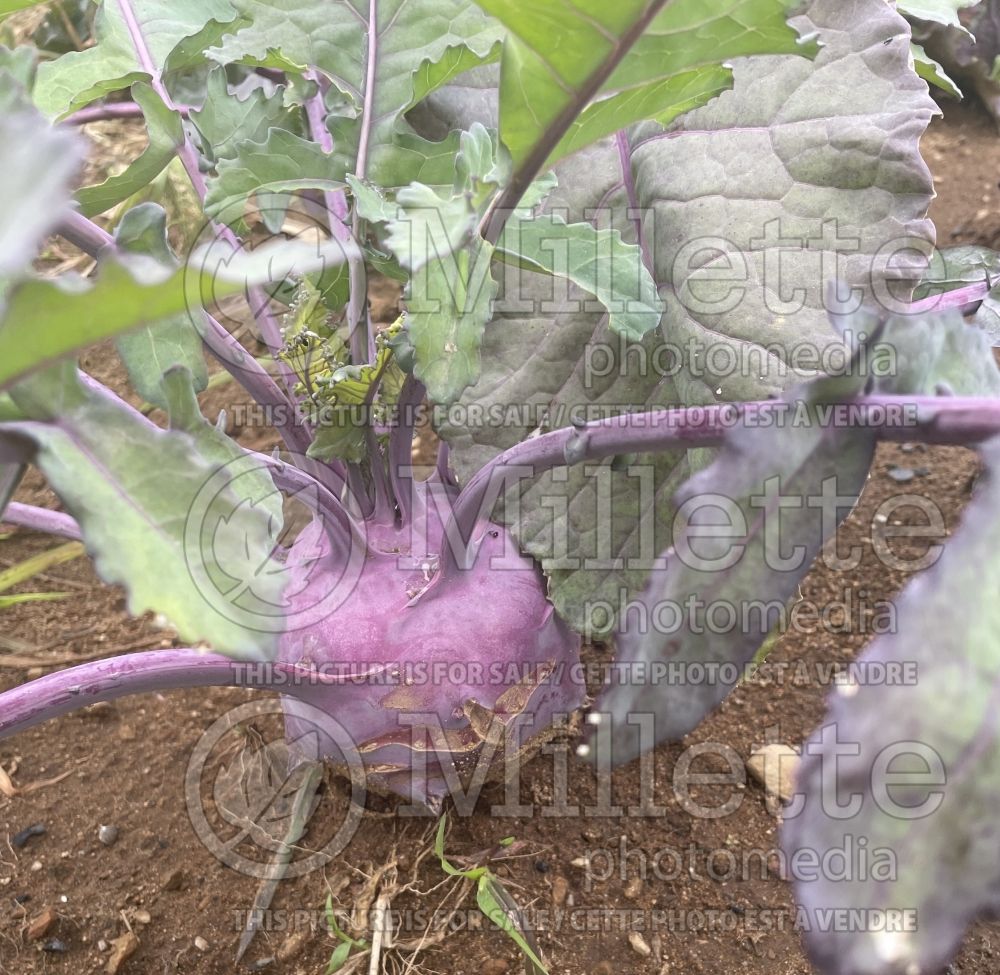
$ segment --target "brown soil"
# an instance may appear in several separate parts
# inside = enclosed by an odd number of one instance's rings
[[[682,808],[672,788],[676,759],[691,743],[720,742],[745,758],[771,727],[779,741],[797,744],[821,721],[825,691],[823,665],[851,660],[867,640],[855,625],[782,638],[761,675],[735,692],[722,709],[683,743],[657,748],[650,765],[660,815],[648,819],[622,813],[557,819],[541,813],[559,792],[558,770],[571,745],[535,759],[522,773],[521,797],[533,812],[513,820],[489,816],[490,806],[504,802],[502,785],[488,785],[475,816],[453,819],[446,847],[455,856],[491,849],[506,836],[519,840],[496,871],[517,900],[545,921],[537,937],[555,975],[605,972],[791,975],[810,971],[795,928],[794,901],[773,857],[777,823],[757,785],[747,785],[739,809],[722,819],[696,818]],[[249,698],[248,692],[211,690],[134,698],[66,716],[0,744],[0,762],[20,785],[66,775],[65,779],[27,795],[0,800],[0,973],[103,972],[110,953],[97,947],[134,929],[140,947],[122,970],[127,973],[232,973],[242,913],[252,905],[257,881],[223,866],[196,837],[185,806],[184,774],[196,742],[218,715]],[[456,906],[453,892],[430,850],[434,821],[394,816],[392,802],[373,798],[349,850],[320,871],[282,885],[272,905],[277,914],[246,957],[252,963],[275,959],[261,971],[310,975],[322,972],[337,942],[323,926],[321,909],[329,892],[345,910],[369,906],[390,878],[382,868],[394,863],[400,888],[414,879],[413,890],[396,893],[391,907],[403,911]],[[905,572],[888,572],[874,556],[877,509],[900,488],[887,474],[894,464],[926,471],[906,489],[929,497],[953,527],[968,496],[976,468],[975,456],[962,450],[893,446],[881,450],[861,503],[840,532],[841,546],[862,545],[866,556],[858,570],[842,574],[818,565],[803,584],[803,596],[823,605],[852,596],[873,608],[906,582]],[[64,602],[14,608],[3,614],[0,651],[46,659],[171,644],[149,621],[128,619],[120,590],[102,585],[84,560],[54,568],[41,582],[71,594]],[[973,108],[957,107],[926,136],[927,151],[941,195],[934,208],[942,242],[995,242],[1000,235],[1000,143],[991,122]],[[496,975],[521,970],[512,942],[476,916],[474,895],[466,890],[454,932],[417,958],[418,970],[459,975]],[[952,971],[972,975],[1000,972],[1000,926],[981,924],[971,930]],[[330,775],[305,848],[321,844],[346,805],[347,786]],[[597,784],[589,768],[568,757],[568,798],[586,808],[597,804]],[[51,545],[47,538],[19,530],[0,544],[0,564],[9,565]],[[626,808],[639,802],[640,768],[632,765],[613,776],[613,802]],[[0,689],[54,669],[5,666],[0,654]],[[48,907],[59,917],[43,940],[28,940],[26,925]],[[202,400],[209,416],[239,400],[234,386],[214,391]],[[19,491],[21,501],[53,503],[38,476],[33,474]],[[94,372],[114,378],[107,350],[96,350],[84,364]],[[47,830],[17,850],[7,840],[36,822]],[[270,443],[260,430],[234,428],[230,430],[258,449]],[[622,852],[631,854],[608,878],[601,851]],[[751,873],[729,877],[728,853],[755,866]],[[99,826],[116,825],[121,835],[112,847],[98,841]],[[644,958],[629,941],[629,930],[639,931],[652,953]],[[653,859],[668,848],[682,857],[679,874],[672,859]],[[590,854],[596,870],[590,880],[578,863]],[[901,539],[893,550],[913,558],[913,545]],[[43,950],[51,937],[63,942],[64,953]],[[656,913],[672,929],[650,929]],[[711,805],[711,791],[692,794]],[[398,937],[420,937],[420,926]]]

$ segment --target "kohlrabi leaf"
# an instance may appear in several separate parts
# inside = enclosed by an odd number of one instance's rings
[[[932,396],[937,394],[1000,397],[1000,373],[991,350],[993,343],[983,329],[969,326],[957,311],[951,310],[944,313],[890,319],[883,330],[880,345],[891,352],[891,366],[886,375],[876,379],[873,386],[876,393]]]
[[[202,457],[220,468],[237,463],[246,457],[246,452],[222,430],[207,421],[201,412],[190,371],[182,365],[170,368],[162,377],[162,398],[167,404],[171,430],[182,432],[193,438]],[[249,501],[253,507],[266,513],[268,521],[260,523],[273,537],[276,542],[284,520],[282,495],[276,488],[269,472],[264,466],[246,464],[240,478],[234,478],[232,486],[241,501]]]
[[[1000,346],[1000,288],[994,288],[984,299],[973,320],[975,325],[984,332],[992,346],[996,347]]]
[[[63,279],[29,280],[12,287],[0,325],[0,390],[33,370],[99,340],[182,313],[193,315],[201,308],[227,296],[242,293],[246,287],[282,279],[291,271],[300,274],[344,263],[347,254],[339,243],[330,242],[318,248],[291,241],[265,245],[251,252],[218,252],[213,248],[195,253],[188,265],[168,273],[158,260],[138,255],[126,255],[127,264],[107,261],[93,286],[75,279],[70,285]]]
[[[259,88],[252,90],[245,99],[230,93],[225,69],[217,66],[209,74],[205,101],[200,110],[191,112],[190,118],[200,137],[202,152],[208,165],[214,168],[220,161],[233,159],[237,156],[239,147],[245,143],[265,143],[270,128],[288,128],[291,114],[283,99],[283,88],[279,87],[270,95]]]
[[[128,372],[131,385],[147,402],[166,408],[167,404],[162,387],[163,376],[170,369],[181,365],[187,370],[196,389],[200,391],[207,387],[208,377],[202,347],[202,339],[190,316],[186,312],[126,333],[117,338],[116,347]],[[127,211],[116,229],[115,238],[119,250],[125,253],[144,254],[157,260],[166,268],[176,270],[178,263],[168,243],[166,213],[158,204],[146,203]]]
[[[440,404],[452,403],[479,378],[482,337],[497,289],[491,273],[492,247],[475,234],[476,213],[467,194],[442,197],[429,187],[414,183],[397,193],[398,217],[387,225],[386,244],[411,275],[405,294],[408,336],[415,352],[414,374],[424,384],[431,399]]]
[[[270,517],[267,508],[244,501],[232,486],[232,476],[200,450],[197,439],[183,432],[161,430],[123,405],[83,386],[77,378],[75,365],[66,363],[27,379],[12,390],[16,402],[34,419],[4,426],[7,431],[32,440],[37,448],[35,461],[78,524],[98,572],[106,582],[126,587],[129,611],[137,616],[149,610],[164,614],[186,640],[207,642],[221,652],[248,658],[271,658],[275,648],[275,629],[260,626],[254,607],[260,604],[280,606],[280,573],[261,571],[272,559]],[[229,587],[205,584],[230,579]]]
[[[240,144],[232,157],[219,161],[217,178],[211,182],[205,202],[206,213],[239,227],[244,214],[243,204],[252,194],[263,195],[284,194],[298,190],[313,189],[332,191],[343,187],[333,155],[323,151],[319,145],[280,128],[271,128],[263,142],[248,142]]]
[[[36,64],[37,52],[29,45],[16,46],[12,50],[0,44],[0,71],[7,72],[19,86],[27,92],[32,88],[36,70]]]
[[[731,0],[708,7],[700,0],[625,0],[611,5],[603,2],[538,4],[525,0],[477,0],[483,8],[499,19],[510,32],[504,44],[500,89],[500,132],[518,170],[534,159],[533,170],[643,119],[654,119],[665,125],[682,113],[703,104],[731,85],[731,72],[723,63],[738,56],[767,53],[815,53],[815,48],[802,46],[785,20],[793,5],[785,0]]]
[[[168,108],[148,84],[134,83],[131,90],[132,98],[143,109],[149,141],[145,150],[121,173],[110,176],[102,184],[83,188],[76,193],[82,213],[90,217],[107,211],[146,187],[162,172],[175,156],[178,148],[184,141],[183,123],[179,114]]]
[[[210,21],[231,22],[236,19],[236,12],[228,0],[106,0],[100,5],[95,26],[96,44],[82,51],[72,51],[53,61],[45,61],[40,65],[33,95],[41,111],[51,118],[59,118],[109,93],[127,88],[136,81],[151,80],[149,66],[143,65],[137,51],[133,30],[140,34],[153,60],[153,71],[161,70],[172,52],[185,39],[202,31]]]
[[[389,0],[374,5],[364,0],[232,0],[248,24],[209,53],[222,63],[243,62],[301,72],[314,67],[331,80],[340,96],[331,107],[342,177],[350,172],[387,186],[418,180],[428,182],[427,173],[420,172],[421,158],[435,149],[419,138],[402,118],[424,96],[448,82],[457,73],[499,56],[500,28],[467,0]],[[376,21],[368,23],[372,11]]]
[[[0,461],[0,521],[7,506],[10,502],[21,480],[27,465],[6,460]],[[0,423],[4,418],[0,411]]]
[[[0,282],[25,270],[37,253],[40,243],[68,211],[70,194],[68,185],[81,163],[85,145],[73,134],[53,129],[38,113],[11,79],[0,79],[0,170],[4,174],[0,184]]]
[[[936,249],[926,270],[914,293],[914,300],[919,300],[954,290],[969,284],[980,283],[996,278],[1000,279],[1000,254],[989,248],[977,245],[962,245],[950,248]]]
[[[588,419],[658,408],[767,398],[837,364],[830,351],[839,345],[825,311],[829,283],[841,279],[860,297],[908,300],[934,236],[924,214],[933,191],[929,172],[919,154],[919,140],[936,108],[909,64],[908,25],[882,0],[814,0],[794,24],[802,36],[817,31],[822,45],[814,62],[796,56],[751,58],[734,63],[734,89],[678,121],[666,132],[650,123],[563,160],[545,209],[579,222],[601,207],[600,227],[614,226],[631,242],[645,245],[666,311],[659,329],[635,345],[613,336],[603,315],[585,310],[590,296],[555,279],[504,266],[494,319],[484,331],[481,382],[463,396],[461,425],[439,417],[439,429],[452,445],[450,463],[464,482],[488,460],[532,434]],[[611,634],[620,605],[642,590],[658,555],[672,544],[673,495],[682,482],[711,460],[705,451],[636,456],[631,464],[579,465],[526,480],[502,513],[525,550],[540,561],[549,577],[551,598],[562,616],[581,630],[592,625],[591,609],[612,610],[598,633]],[[490,126],[477,90],[459,88],[452,107],[465,126],[472,116]],[[911,242],[915,253],[886,261],[886,241]],[[442,114],[450,109],[443,93],[432,102]],[[641,222],[628,216],[632,206],[642,214]]]
[[[959,11],[975,5],[980,0],[897,0],[896,6],[899,11],[908,17],[939,23],[947,26],[962,27],[959,17]]]
[[[911,51],[916,73],[926,81],[958,99],[963,97],[962,91],[955,82],[945,71],[941,64],[929,56],[921,45],[912,42]]]
[[[631,341],[636,341],[658,326],[663,309],[652,276],[644,264],[641,250],[636,244],[626,243],[617,229],[596,229],[593,224],[583,222],[568,224],[558,216],[543,214],[538,215],[521,211],[513,215],[507,222],[496,249],[501,258],[529,269],[564,277],[587,292],[593,294],[608,313],[611,331]]]
[[[942,971],[957,948],[966,925],[979,915],[1000,911],[1000,853],[993,827],[1000,770],[997,701],[1000,673],[1000,560],[995,556],[1000,544],[1000,442],[993,440],[981,449],[988,470],[959,527],[934,565],[916,578],[897,600],[894,632],[879,636],[858,661],[858,674],[912,673],[914,680],[856,680],[836,686],[823,727],[805,744],[796,779],[797,795],[784,813],[782,844],[790,863],[826,863],[830,855],[839,857],[836,873],[809,867],[796,878],[796,896],[804,914],[807,948],[823,975],[865,975]],[[833,910],[861,917],[897,916],[902,922],[890,928],[873,923],[863,929],[821,922]]]
[[[854,361],[843,376],[823,378],[794,390],[774,404],[773,423],[734,424],[715,462],[686,482],[672,499],[677,510],[673,542],[651,574],[644,591],[630,603],[616,639],[616,664],[622,671],[594,705],[614,764],[623,764],[665,740],[677,740],[695,728],[735,687],[770,631],[784,624],[785,609],[824,543],[853,506],[867,478],[877,439],[872,431],[830,422],[829,409],[863,390],[868,378]]]

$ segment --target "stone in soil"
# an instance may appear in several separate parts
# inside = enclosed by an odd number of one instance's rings
[[[787,802],[795,795],[794,777],[800,760],[798,752],[789,745],[773,743],[754,750],[746,764],[752,776],[763,785],[767,793]]]
[[[29,922],[26,933],[29,940],[35,941],[43,938],[50,933],[57,920],[57,915],[54,909],[50,907],[46,907],[43,911],[38,914]]]

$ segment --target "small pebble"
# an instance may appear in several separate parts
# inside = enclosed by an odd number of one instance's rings
[[[31,893],[17,894],[13,899],[16,905],[22,905],[28,902],[32,899]]]
[[[43,865],[40,860],[36,860],[31,864],[30,868],[31,872],[39,872],[43,869]]]
[[[105,952],[108,950],[109,946],[108,942],[104,939],[100,939],[97,943],[97,949],[101,952]]]
[[[898,483],[907,483],[912,481],[916,476],[915,471],[909,468],[897,467],[889,468],[888,474],[890,478]]]
[[[149,925],[152,919],[150,913],[144,910],[137,910],[134,916],[136,922],[143,925]]]
[[[201,952],[205,952],[209,950],[210,945],[205,939],[199,936],[194,939],[194,945],[197,950]]]
[[[41,913],[37,915],[29,922],[26,933],[29,940],[35,941],[40,940],[48,935],[51,931],[57,920],[57,916],[55,910],[50,907],[46,907]]]
[[[561,876],[556,876],[553,881],[552,886],[552,901],[555,906],[560,907],[564,905],[566,901],[569,889],[567,880]]]
[[[98,837],[100,842],[107,847],[113,846],[118,840],[120,832],[117,826],[100,825],[98,833]]]
[[[53,938],[45,942],[43,946],[43,951],[51,953],[65,953],[69,950],[67,945],[61,940]]]
[[[652,953],[652,949],[639,932],[634,931],[629,933],[628,937],[629,943],[633,950],[638,954],[644,957],[649,957]]]
[[[11,841],[13,846],[18,849],[24,848],[31,838],[39,836],[45,835],[46,831],[46,827],[42,824],[34,824],[21,831],[14,836]]]
[[[548,863],[543,860],[536,860],[534,864],[535,870],[540,873],[544,874],[548,872],[550,868]]]
[[[165,891],[178,891],[184,888],[185,882],[185,875],[182,869],[176,868],[169,872],[164,878],[162,888]]]
[[[275,963],[276,960],[273,956],[260,959],[250,965],[250,970],[254,972],[262,971],[270,967]]]

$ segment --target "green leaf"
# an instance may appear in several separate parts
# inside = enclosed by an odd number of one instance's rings
[[[290,112],[283,98],[284,89],[280,86],[270,95],[258,88],[242,99],[230,93],[225,68],[215,67],[208,76],[205,102],[200,110],[191,112],[190,119],[200,135],[203,153],[208,163],[214,167],[218,162],[236,158],[239,147],[245,143],[265,143],[270,128],[289,128]]]
[[[18,605],[35,602],[42,602],[59,601],[69,597],[70,593],[60,592],[51,592],[47,593],[28,593],[9,595],[0,595],[0,610],[4,610],[12,607]]]
[[[352,948],[351,943],[346,941],[341,943],[333,950],[326,969],[326,975],[331,975],[340,970],[349,958]]]
[[[795,887],[811,957],[819,971],[839,975],[881,975],[886,972],[944,972],[971,920],[1000,910],[1000,859],[993,829],[1000,788],[1000,742],[996,717],[1000,676],[1000,559],[995,558],[1000,541],[1000,442],[995,439],[981,449],[987,472],[955,533],[934,565],[912,581],[896,601],[893,631],[878,637],[858,660],[855,680],[835,687],[822,727],[804,746],[793,813],[784,818],[781,847],[791,863],[803,856],[828,862],[838,856],[836,875],[823,869],[801,873]],[[861,917],[885,916],[886,907],[901,907],[906,926],[897,931],[848,931],[840,924],[824,925],[818,920],[832,908]],[[912,673],[913,680],[864,680],[868,673]]]
[[[261,625],[257,600],[274,610],[281,605],[282,574],[271,563],[272,528],[267,507],[250,503],[238,492],[242,478],[235,480],[201,449],[196,438],[180,431],[162,431],[126,407],[82,386],[69,362],[24,381],[13,390],[14,399],[34,420],[6,425],[8,431],[30,439],[37,446],[36,463],[79,525],[98,572],[106,582],[126,587],[131,614],[162,612],[188,641],[206,641],[221,652],[247,658],[270,659],[275,649],[277,628]],[[235,584],[212,590],[207,583],[232,578],[239,571]]]
[[[397,193],[398,217],[388,224],[386,244],[411,275],[405,296],[408,315],[407,333],[416,355],[414,373],[424,384],[432,401],[442,404],[452,403],[479,378],[482,338],[498,288],[491,275],[492,247],[474,233],[476,214],[467,195],[442,197],[426,186],[414,184]]]
[[[609,331],[604,313],[586,309],[593,298],[579,288],[555,291],[558,280],[509,266],[495,267],[502,287],[482,343],[480,383],[462,395],[461,425],[436,416],[439,430],[451,445],[450,463],[463,484],[486,462],[533,434],[571,425],[571,421],[672,407],[765,399],[815,375],[837,343],[826,312],[827,288],[837,279],[871,302],[889,290],[903,302],[924,271],[922,254],[930,254],[933,229],[924,216],[934,188],[919,152],[919,139],[937,108],[910,67],[907,24],[882,0],[816,0],[794,24],[802,36],[817,31],[822,47],[816,59],[762,56],[735,62],[733,90],[674,123],[667,132],[652,123],[564,159],[544,210],[578,223],[601,207],[601,227],[615,227],[629,243],[646,242],[660,296],[667,306],[661,327],[629,345]],[[550,597],[562,617],[583,631],[594,625],[593,606],[613,609],[595,635],[611,635],[620,606],[643,590],[659,554],[671,544],[675,508],[670,500],[683,481],[712,461],[710,451],[640,454],[631,465],[578,465],[525,480],[494,514],[508,523],[522,548],[540,562],[548,577]],[[440,92],[433,103],[446,125],[494,122],[481,108],[490,95],[468,87],[450,100]],[[888,240],[910,242],[916,253],[888,267],[876,257]],[[778,239],[783,240],[780,274],[775,268]]]
[[[920,77],[954,97],[961,100],[964,94],[955,82],[945,71],[941,64],[929,56],[921,45],[911,42],[911,51],[914,61],[915,70]]]
[[[609,314],[609,326],[613,332],[633,341],[640,339],[659,324],[663,306],[656,293],[656,285],[644,264],[640,247],[624,242],[618,229],[597,229],[590,223],[567,223],[558,216],[548,215],[515,214],[508,220],[497,246],[497,256],[532,270],[564,277],[596,297]]]
[[[370,6],[366,0],[232,0],[249,24],[208,53],[222,63],[237,62],[269,66],[300,73],[314,67],[331,79],[342,98],[332,109],[341,179],[350,172],[385,186],[400,185],[416,180],[430,183],[421,161],[436,152],[432,144],[418,137],[404,119],[406,112],[429,93],[445,84],[459,72],[499,57],[501,30],[467,0],[391,0],[374,5],[376,23],[368,24]],[[369,29],[375,30],[369,88]]]
[[[922,20],[934,22],[953,27],[962,27],[959,17],[959,11],[976,5],[980,0],[897,0],[896,6],[899,11],[907,16]]]
[[[149,85],[137,82],[131,88],[132,98],[142,107],[149,138],[148,146],[122,173],[111,176],[101,184],[81,189],[77,193],[81,211],[89,217],[105,212],[146,187],[164,170],[176,154],[177,148],[184,143],[183,124],[179,113],[168,109]]]
[[[128,372],[131,384],[147,403],[166,408],[167,402],[163,394],[162,381],[164,374],[174,366],[183,366],[188,370],[198,391],[204,390],[208,383],[208,375],[202,350],[202,340],[189,315],[181,314],[121,335],[116,341],[116,347]],[[146,254],[172,270],[177,267],[177,260],[170,248],[167,235],[167,220],[165,211],[158,204],[146,203],[127,211],[116,229],[115,238],[120,252]]]
[[[281,129],[271,128],[263,142],[246,142],[237,146],[233,157],[219,161],[217,179],[212,182],[205,203],[206,212],[211,216],[238,226],[242,220],[245,201],[252,195],[287,193],[307,189],[334,191],[343,187],[333,155],[324,152],[320,146]]]
[[[0,389],[38,367],[107,337],[186,312],[190,316],[206,304],[243,291],[249,285],[280,279],[291,271],[304,274],[319,267],[331,267],[347,259],[341,245],[333,243],[318,248],[294,242],[268,244],[251,252],[216,254],[214,249],[196,254],[189,265],[165,276],[162,265],[150,258],[128,257],[128,265],[110,262],[104,265],[94,286],[83,289],[77,281],[72,286],[61,280],[29,280],[13,288],[0,329]]]
[[[504,44],[500,90],[500,132],[519,169],[540,146],[545,145],[541,166],[641,120],[650,118],[664,124],[731,87],[731,73],[722,63],[735,57],[767,53],[815,53],[815,48],[801,45],[785,19],[794,4],[780,0],[730,0],[707,7],[702,0],[678,0],[666,5],[660,0],[628,0],[610,5],[598,2],[538,4],[527,0],[477,0],[483,8],[498,18],[511,32]]]
[[[228,0],[108,0],[100,5],[95,26],[96,44],[82,51],[73,51],[53,61],[43,62],[39,67],[34,93],[36,103],[43,113],[55,120],[107,94],[127,88],[137,81],[150,81],[150,75],[139,62],[123,11],[123,3],[134,4],[137,22],[156,65],[162,68],[170,55],[183,40],[199,33],[212,21],[227,23],[236,19],[236,12]]]
[[[0,286],[7,277],[23,272],[36,254],[39,244],[67,213],[70,196],[68,184],[80,166],[85,146],[73,133],[53,129],[30,104],[11,78],[0,76],[0,156],[3,178],[0,182]]]
[[[951,310],[947,312],[890,319],[883,330],[879,345],[891,366],[886,376],[875,379],[874,391],[890,395],[934,396],[944,389],[953,395],[1000,397],[1000,372],[991,351],[991,342],[985,331],[967,325],[959,312]]]
[[[66,543],[35,555],[0,572],[0,593],[20,584],[53,567],[75,560],[85,554],[84,546],[78,542]]]
[[[8,16],[12,13],[33,7],[49,0],[0,0],[0,18]]]
[[[955,290],[969,284],[981,283],[995,277],[1000,278],[1000,254],[989,248],[977,245],[962,245],[949,248],[935,249],[921,280],[914,292],[914,301]]]
[[[514,919],[519,914],[516,903],[496,877],[487,871],[480,879],[477,885],[477,904],[486,918],[499,927],[518,947],[534,968],[535,972],[541,975],[547,975],[547,971],[536,950],[528,942],[527,938]]]
[[[670,548],[660,556],[664,566],[653,570],[644,592],[633,601],[616,640],[616,663],[622,666],[622,679],[612,680],[596,706],[603,726],[610,725],[611,760],[617,765],[628,762],[657,743],[682,738],[710,713],[739,681],[771,630],[782,621],[773,607],[787,607],[830,533],[849,512],[867,479],[877,439],[871,431],[824,422],[823,408],[861,393],[868,378],[855,362],[845,377],[822,379],[793,391],[774,408],[785,420],[773,424],[733,425],[715,462],[684,484],[672,500],[680,515]],[[720,609],[736,614],[733,625],[712,625]],[[708,667],[717,678],[694,679],[695,669]],[[653,723],[642,728],[629,717],[646,714]],[[669,662],[669,677],[658,680],[650,676]],[[780,499],[808,499],[808,503],[782,504]],[[652,620],[670,620],[670,624],[648,625]],[[627,675],[650,675],[644,680]]]

